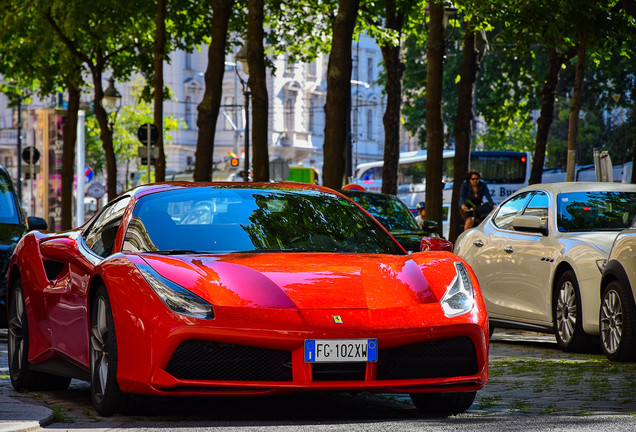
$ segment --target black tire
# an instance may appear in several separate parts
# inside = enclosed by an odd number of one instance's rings
[[[476,396],[476,392],[457,392],[453,393],[418,393],[410,394],[411,400],[420,413],[426,416],[447,416],[461,413],[467,410],[472,404]]]
[[[110,416],[118,412],[123,414],[127,405],[128,395],[122,392],[117,381],[117,367],[118,361],[117,342],[112,312],[107,291],[103,285],[97,289],[91,305],[90,328],[90,359],[91,391],[92,401],[97,412],[102,416]]]
[[[589,347],[588,336],[583,330],[582,325],[582,316],[581,297],[577,279],[573,271],[569,270],[561,275],[555,288],[553,295],[552,312],[554,333],[559,347],[566,352],[583,352]]]
[[[599,320],[599,324],[601,347],[606,357],[612,361],[631,361],[636,359],[636,330],[634,327],[634,320],[636,317],[636,308],[632,297],[627,289],[617,281],[612,281],[605,287],[602,297]]]
[[[22,284],[19,278],[13,284],[9,292],[8,317],[8,360],[10,377],[12,385],[17,391],[32,390],[66,390],[70,384],[71,378],[59,376],[32,370],[32,366],[28,360],[29,342],[29,336],[27,315]]]
[[[495,327],[492,322],[489,322],[489,338],[492,338],[493,332],[494,334]]]

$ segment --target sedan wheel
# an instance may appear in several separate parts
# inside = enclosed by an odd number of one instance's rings
[[[626,289],[617,281],[612,281],[604,290],[602,300],[599,320],[601,345],[605,355],[609,360],[616,361],[628,361],[636,358],[636,341],[634,340],[635,332],[633,320],[636,315],[636,312],[633,300]]]
[[[458,414],[467,410],[472,404],[476,396],[476,392],[459,392],[455,393],[416,393],[410,394],[411,400],[420,413],[426,416],[446,416]]]
[[[28,390],[64,390],[68,388],[71,378],[59,376],[32,370],[32,366],[28,360],[29,344],[29,335],[27,315],[22,284],[19,278],[14,283],[9,293],[8,316],[8,360],[10,377],[13,386],[17,391]]]
[[[106,288],[102,286],[96,292],[91,308],[90,362],[91,376],[91,392],[94,406],[99,414],[103,416],[109,416],[117,412],[123,412],[127,402],[126,395],[121,391],[117,382],[117,345],[113,317]]]
[[[566,271],[559,279],[553,298],[553,317],[554,329],[557,342],[560,348],[567,352],[578,352],[584,350],[587,344],[587,337],[582,328],[581,309],[581,304],[578,283],[573,271]]]

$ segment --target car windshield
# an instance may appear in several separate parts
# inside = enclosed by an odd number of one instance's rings
[[[20,220],[13,190],[8,178],[3,175],[0,175],[0,223],[20,224]]]
[[[126,234],[122,251],[127,252],[201,253],[259,252],[335,252],[405,254],[398,244],[374,221],[347,200],[332,194],[311,190],[265,187],[221,186],[162,192],[141,197],[135,207]]]
[[[348,191],[344,191],[344,193],[366,210],[373,216],[390,232],[401,231],[420,231],[419,226],[407,206],[402,203],[398,198],[388,195],[366,192]]]
[[[636,214],[636,192],[599,191],[590,192],[560,193],[557,198],[557,223],[559,232],[606,231],[619,231],[629,227],[632,223]]]

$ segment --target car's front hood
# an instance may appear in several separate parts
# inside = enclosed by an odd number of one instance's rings
[[[580,242],[585,243],[598,250],[601,254],[608,256],[612,245],[619,232],[617,231],[606,231],[604,232],[587,232],[568,234],[563,234],[561,239],[566,239],[575,242]]]
[[[221,256],[192,255],[188,256],[144,256],[145,260],[163,276],[218,305],[232,306],[311,309],[357,309],[399,307],[436,302],[455,275],[455,268],[451,258],[417,253],[410,256],[402,256],[311,253],[266,253],[250,254],[244,253]]]

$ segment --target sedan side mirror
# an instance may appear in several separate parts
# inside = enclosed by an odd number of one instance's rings
[[[42,218],[33,216],[28,216],[26,219],[26,223],[28,231],[39,230],[46,230],[48,229],[48,225],[46,221]]]
[[[436,221],[430,220],[423,220],[422,225],[422,229],[425,231],[429,232],[433,232],[437,231],[438,227],[438,223]]]
[[[518,231],[528,232],[539,233],[543,235],[547,235],[548,231],[545,224],[539,216],[523,215],[513,217],[512,225],[514,229]]]

